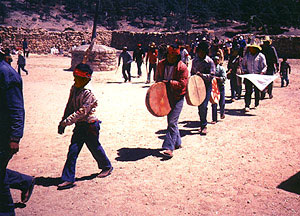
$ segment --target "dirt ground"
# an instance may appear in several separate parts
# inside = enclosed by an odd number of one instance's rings
[[[28,205],[16,209],[17,215],[29,216],[34,215],[42,216],[65,215],[128,215],[132,216],[149,215],[300,215],[300,171],[299,167],[300,161],[299,149],[300,137],[300,60],[290,60],[292,71],[290,78],[290,86],[280,89],[280,79],[276,80],[274,86],[274,98],[261,101],[259,108],[246,114],[242,112],[245,100],[239,100],[233,103],[229,102],[230,89],[228,80],[226,86],[226,118],[214,125],[208,124],[208,136],[200,136],[198,131],[199,119],[197,108],[185,104],[179,119],[179,125],[182,138],[183,148],[175,151],[172,160],[162,160],[160,150],[167,127],[166,117],[158,118],[151,115],[147,110],[145,104],[145,95],[149,85],[144,84],[146,78],[144,69],[142,78],[133,78],[132,83],[124,83],[120,72],[98,72],[94,74],[93,81],[94,92],[100,102],[97,111],[98,117],[102,120],[100,140],[114,167],[112,175],[104,179],[94,178],[99,171],[89,151],[84,147],[78,158],[76,174],[77,178],[76,187],[68,190],[58,191],[57,186],[65,162],[73,127],[67,128],[64,135],[57,134],[57,127],[63,113],[73,79],[72,73],[64,70],[70,67],[71,59],[66,57],[31,55],[27,60],[29,75],[22,74],[24,85],[24,94],[26,113],[25,133],[21,143],[20,152],[8,163],[10,168],[36,177],[37,184]],[[16,203],[20,202],[20,191],[12,190],[13,198]],[[136,77],[136,67],[133,63],[132,75]],[[211,108],[209,104],[208,121],[211,122]],[[16,64],[16,57],[14,57],[13,68]]]

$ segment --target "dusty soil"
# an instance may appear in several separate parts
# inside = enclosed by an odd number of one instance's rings
[[[170,160],[163,160],[159,152],[167,126],[166,117],[158,118],[151,115],[147,110],[145,104],[145,95],[149,85],[144,84],[146,78],[144,69],[142,79],[133,78],[133,82],[124,84],[120,71],[95,73],[93,80],[94,93],[100,101],[97,113],[102,122],[100,140],[114,167],[112,175],[104,179],[94,178],[99,171],[89,151],[84,147],[77,161],[77,186],[68,190],[58,191],[57,187],[68,149],[73,127],[67,128],[64,135],[57,135],[57,126],[63,113],[73,79],[72,73],[64,70],[70,67],[71,59],[64,57],[31,55],[27,61],[28,76],[23,73],[26,116],[25,132],[20,151],[9,163],[9,168],[37,177],[37,183],[32,197],[26,207],[16,209],[17,215],[41,215],[45,216],[62,215],[212,215],[300,215],[300,187],[299,157],[300,129],[300,60],[290,60],[292,70],[290,87],[280,88],[280,79],[276,80],[274,90],[274,98],[262,101],[258,109],[245,114],[241,111],[244,106],[244,100],[226,104],[226,118],[215,125],[208,125],[208,135],[204,137],[198,134],[199,119],[197,108],[185,104],[179,120],[179,125],[182,137],[183,148],[174,152],[174,157]],[[20,191],[12,190],[14,201],[20,202]],[[226,96],[230,96],[229,81],[226,85]],[[211,108],[209,104],[208,121],[211,121]],[[136,76],[136,67],[133,63],[132,75]],[[15,56],[13,66],[16,62]]]

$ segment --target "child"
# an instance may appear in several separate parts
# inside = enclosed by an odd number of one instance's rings
[[[215,56],[214,58],[214,62],[216,66],[216,71],[215,78],[217,79],[218,87],[218,88],[220,92],[220,98],[219,102],[221,119],[224,119],[225,117],[225,88],[226,72],[224,68],[221,64],[221,60],[219,56]],[[212,104],[212,124],[218,123],[217,122],[217,104]]]
[[[26,62],[25,58],[22,54],[22,51],[18,51],[18,62],[17,60],[18,68],[18,72],[21,76],[21,68],[25,73],[26,71],[26,75],[28,75],[28,72],[25,68]]]
[[[99,141],[100,122],[95,115],[95,109],[98,105],[97,100],[87,85],[90,81],[93,72],[87,64],[80,63],[76,67],[73,73],[74,77],[74,84],[71,88],[69,99],[65,109],[64,115],[58,127],[58,133],[63,135],[65,127],[74,123],[76,124],[73,133],[66,162],[63,170],[61,179],[64,182],[58,185],[59,190],[67,189],[75,186],[75,167],[77,158],[85,142],[89,150],[98,164],[99,169],[103,169],[97,177],[103,178],[111,174],[113,168],[102,147]]]
[[[288,73],[290,74],[291,72],[291,68],[288,62],[287,63],[287,59],[288,58],[284,57],[282,63],[281,61],[280,69],[281,85],[281,87],[284,87],[284,79],[286,82],[286,86],[290,85],[289,84]]]

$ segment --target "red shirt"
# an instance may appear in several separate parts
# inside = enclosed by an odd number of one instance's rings
[[[188,79],[188,75],[189,73],[186,64],[185,64],[181,61],[179,61],[177,65],[175,65],[171,80],[168,82],[170,82],[170,86],[173,98],[176,100],[180,99],[180,97],[186,94],[187,85]],[[166,60],[163,60],[158,63],[157,70],[155,78],[155,81],[158,82],[164,80],[165,69],[166,65]]]
[[[157,62],[158,51],[155,49],[154,52],[150,50],[150,51],[147,52],[146,63],[149,58],[149,63],[152,64],[156,64]]]

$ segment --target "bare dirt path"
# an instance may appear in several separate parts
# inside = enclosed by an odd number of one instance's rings
[[[99,170],[89,151],[84,147],[77,161],[77,187],[59,192],[56,188],[66,157],[73,127],[67,128],[64,135],[57,135],[57,127],[67,101],[70,87],[73,82],[72,73],[62,70],[70,67],[70,58],[63,57],[31,55],[27,61],[28,65],[29,75],[23,74],[26,115],[25,135],[21,142],[20,152],[10,161],[9,168],[36,176],[37,183],[32,197],[25,208],[15,210],[18,215],[50,215],[214,215],[300,215],[300,175],[299,171],[300,157],[299,153],[300,135],[300,60],[290,60],[292,70],[290,87],[280,89],[280,79],[276,80],[274,90],[274,98],[262,101],[259,108],[245,115],[241,110],[244,106],[244,100],[226,104],[226,118],[215,125],[208,125],[208,134],[205,138],[198,133],[199,119],[196,107],[192,107],[185,104],[179,120],[179,124],[182,136],[183,148],[174,152],[172,160],[162,161],[159,152],[167,126],[166,118],[156,118],[147,111],[144,100],[148,85],[144,84],[145,72],[141,79],[134,78],[132,83],[122,83],[121,71],[116,75],[112,72],[95,73],[93,80],[94,91],[100,103],[97,112],[102,122],[100,140],[115,168],[112,175],[103,179],[93,178]],[[12,190],[15,203],[20,201],[20,192]],[[208,119],[211,122],[211,108],[209,104]],[[229,81],[226,85],[226,95],[229,96]],[[136,68],[134,63],[132,74],[136,76]],[[14,56],[13,67],[17,63]]]

